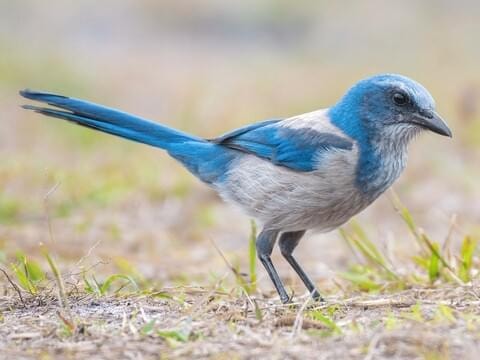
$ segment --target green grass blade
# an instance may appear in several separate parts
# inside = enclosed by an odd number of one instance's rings
[[[94,294],[98,294],[96,291],[96,287],[89,282],[84,272],[82,275],[82,277],[84,285],[84,289],[87,293]]]
[[[353,271],[344,272],[339,274],[342,278],[350,282],[356,286],[359,290],[368,292],[375,291],[381,288],[381,285],[374,281],[369,274],[361,273]]]
[[[42,252],[45,257],[46,258],[52,272],[57,283],[58,289],[59,300],[64,310],[71,319],[70,313],[70,309],[67,296],[66,294],[65,287],[61,274],[56,264],[48,252],[46,248],[42,246]]]
[[[99,288],[99,290],[101,295],[105,295],[110,289],[115,281],[120,280],[124,280],[129,284],[130,284],[137,290],[139,289],[135,281],[131,276],[122,274],[115,274],[110,276],[103,282]],[[120,289],[124,287],[125,286],[121,286]]]
[[[473,239],[469,236],[466,236],[463,241],[460,253],[460,260],[461,262],[458,271],[458,275],[460,279],[464,282],[469,282],[471,279],[471,271],[473,263],[473,256],[477,246],[477,241]]]
[[[318,310],[313,310],[308,313],[310,317],[314,320],[318,321],[325,325],[328,329],[337,334],[342,334],[342,331],[340,327],[329,317],[322,313],[322,311]]]
[[[157,330],[157,335],[167,340],[172,340],[180,342],[184,342],[183,343],[188,341],[190,336],[190,333],[184,332],[180,330]]]
[[[439,304],[437,309],[435,318],[440,321],[443,322],[447,322],[452,324],[456,322],[456,319],[452,308],[444,304]]]
[[[376,246],[368,237],[366,233],[357,221],[352,221],[350,225],[359,242],[368,250],[374,260],[383,264],[387,264],[383,256]]]
[[[16,277],[17,281],[21,287],[33,295],[37,294],[38,290],[34,283],[30,280],[24,270],[17,265],[16,264],[12,264],[11,266],[12,270]]]
[[[417,227],[413,218],[413,217],[408,209],[401,201],[397,194],[392,190],[390,192],[391,196],[391,200],[393,205],[395,209],[400,215],[412,233],[416,236],[418,236],[418,234]]]
[[[433,250],[430,257],[428,265],[428,273],[430,282],[432,283],[439,278],[440,272],[440,267],[439,256],[438,256],[440,249],[439,251],[439,246],[437,243],[433,243],[432,246],[435,250],[435,253]]]
[[[357,252],[361,254],[368,263],[381,269],[387,273],[388,275],[397,279],[399,278],[397,274],[391,269],[386,259],[381,252],[373,242],[369,239],[364,231],[358,223],[352,222],[351,226],[354,232],[351,236],[342,229],[341,234],[347,241],[352,248],[357,250]]]
[[[426,234],[422,233],[423,234],[420,234],[421,238],[428,248],[433,255],[435,255],[442,264],[443,265],[451,271],[453,271],[452,267],[450,265],[442,255],[440,251],[440,249],[437,243],[433,243],[428,237]]]
[[[141,328],[140,333],[143,335],[150,335],[153,331],[155,326],[156,320],[154,319],[152,319],[148,322]]]
[[[249,292],[256,292],[257,288],[257,276],[256,263],[257,259],[256,246],[256,235],[257,231],[255,222],[251,219],[251,231],[249,241],[249,273],[250,277]]]

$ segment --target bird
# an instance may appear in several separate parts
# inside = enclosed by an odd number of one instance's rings
[[[256,242],[257,257],[263,265],[275,288],[282,303],[289,303],[291,299],[271,259],[272,250],[277,243],[284,258],[299,276],[313,299],[323,301],[321,294],[293,255],[295,249],[307,231],[329,232],[339,227],[371,204],[395,182],[406,166],[409,142],[425,130],[452,138],[452,132],[437,112],[434,98],[421,84],[405,76],[387,73],[370,76],[355,83],[333,106],[291,117],[270,119],[249,124],[214,138],[203,138],[133,115],[87,101],[56,94],[25,89],[19,92],[24,97],[50,106],[23,105],[25,109],[162,149],[179,162],[191,173],[216,191],[227,202],[236,204],[249,216],[255,219],[261,226]]]

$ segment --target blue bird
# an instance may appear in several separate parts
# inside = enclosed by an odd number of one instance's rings
[[[284,119],[262,121],[238,129],[213,139],[197,137],[139,117],[89,102],[60,95],[26,90],[19,93],[26,98],[48,104],[54,107],[23,106],[25,108],[49,116],[66,120],[97,130],[164,149],[197,177],[217,191],[224,200],[237,204],[249,215],[263,225],[256,242],[258,256],[276,288],[282,302],[287,303],[290,299],[270,257],[277,239],[282,254],[304,283],[313,298],[322,300],[321,295],[292,254],[305,232],[312,228],[326,233],[340,226],[364,209],[393,184],[406,166],[408,143],[424,129],[451,138],[452,132],[436,112],[433,98],[422,85],[404,76],[393,74],[381,74],[359,81],[332,107]]]

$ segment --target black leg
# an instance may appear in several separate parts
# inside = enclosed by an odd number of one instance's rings
[[[280,278],[271,260],[271,254],[279,232],[275,230],[263,230],[258,236],[256,242],[257,253],[259,259],[262,263],[265,268],[275,287],[281,299],[282,303],[288,303],[290,299]]]
[[[298,275],[307,288],[311,295],[315,300],[323,301],[323,299],[313,283],[308,276],[303,270],[296,260],[293,256],[292,253],[295,248],[298,244],[305,231],[298,231],[294,232],[285,232],[280,236],[279,245],[282,254]]]

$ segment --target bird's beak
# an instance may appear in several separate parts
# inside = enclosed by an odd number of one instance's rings
[[[452,133],[450,129],[447,125],[445,121],[434,111],[423,111],[416,114],[415,115],[412,122],[418,125],[435,133],[445,136],[452,137]]]

